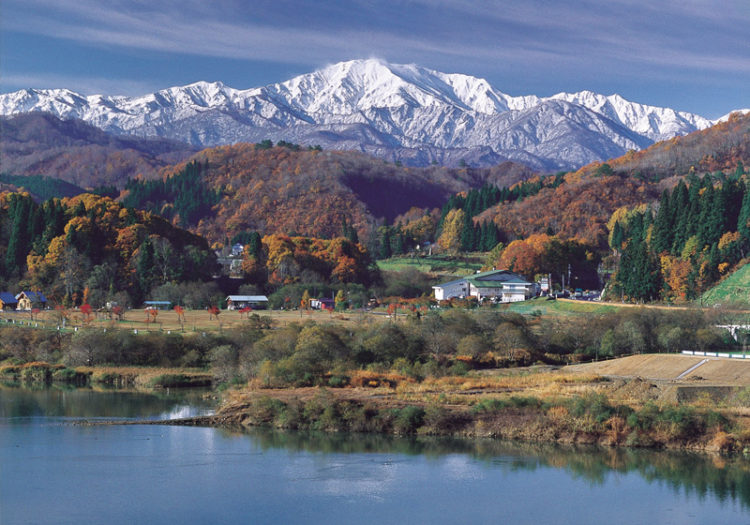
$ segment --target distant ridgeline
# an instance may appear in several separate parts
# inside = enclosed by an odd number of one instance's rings
[[[750,191],[741,178],[745,169],[741,165],[731,177],[720,173],[702,177],[690,176],[671,191],[664,190],[657,209],[645,205],[629,210],[622,208],[616,211],[610,220],[610,245],[620,264],[613,278],[611,293],[635,300],[694,300],[712,284],[731,271],[750,251]]]
[[[203,218],[210,214],[212,206],[218,203],[221,197],[221,190],[211,190],[203,180],[203,176],[208,170],[208,161],[204,164],[192,160],[183,170],[163,180],[146,180],[132,179],[127,182],[125,188],[129,193],[122,201],[125,206],[150,211],[170,220],[177,218],[179,225],[183,227],[194,226]]]

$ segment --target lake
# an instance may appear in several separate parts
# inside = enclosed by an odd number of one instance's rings
[[[566,523],[583,524],[750,524],[750,460],[683,453],[624,450],[581,449],[517,444],[488,440],[431,439],[366,435],[276,432],[268,430],[237,432],[208,428],[142,425],[118,426],[74,426],[76,420],[181,417],[209,413],[213,404],[198,393],[163,392],[156,394],[116,391],[42,389],[36,390],[2,386],[0,390],[0,524],[131,523],[474,523],[530,524]]]

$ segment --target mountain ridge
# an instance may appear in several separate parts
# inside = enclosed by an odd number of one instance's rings
[[[523,161],[540,170],[571,169],[624,154],[629,149],[640,150],[656,141],[709,127],[713,122],[694,114],[627,101],[619,95],[602,95],[587,91],[576,93],[559,93],[550,97],[512,96],[499,91],[484,79],[456,73],[444,73],[414,65],[390,64],[376,58],[338,63],[279,83],[244,90],[234,89],[220,82],[198,82],[137,97],[93,95],[85,96],[69,90],[24,90],[0,95],[0,115],[44,110],[62,118],[78,118],[104,130],[119,134],[168,137],[202,147],[268,139],[291,141],[307,145],[319,144],[328,149],[356,149],[414,165],[436,162],[442,157],[435,149],[457,151],[446,159],[450,166],[467,159],[489,158],[491,164],[505,160]],[[491,148],[491,155],[477,153],[480,148]],[[555,132],[556,125],[565,131]]]

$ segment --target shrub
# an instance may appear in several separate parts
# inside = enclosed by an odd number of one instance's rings
[[[532,396],[525,397],[523,396],[511,396],[510,398],[504,399],[483,399],[478,402],[471,408],[474,413],[489,413],[503,410],[511,408],[525,408],[527,407],[538,408],[542,407],[542,401]]]
[[[54,371],[51,378],[53,382],[73,384],[80,386],[85,385],[89,379],[89,375],[85,373],[79,372],[71,368],[63,368]]]
[[[151,387],[173,388],[178,387],[193,387],[210,386],[211,382],[209,378],[192,376],[181,374],[163,374],[153,378],[148,382]]]
[[[95,373],[92,377],[92,381],[96,383],[111,385],[117,385],[122,383],[123,379],[122,375],[118,373],[112,372],[106,372],[102,373]]]
[[[410,405],[399,409],[393,409],[393,429],[396,434],[413,434],[422,423],[425,415],[425,410],[420,407]]]
[[[603,423],[616,413],[615,409],[609,402],[606,395],[598,393],[591,393],[581,396],[576,396],[571,400],[569,409],[572,416],[580,418],[589,417],[598,423]]]

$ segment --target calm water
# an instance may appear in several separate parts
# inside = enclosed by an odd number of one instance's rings
[[[74,419],[184,416],[211,410],[200,397],[109,392],[44,390],[33,391],[0,387],[0,524],[35,523],[185,523],[471,523],[534,524],[562,523],[589,524],[750,524],[750,461],[685,454],[589,450],[514,445],[492,441],[397,439],[387,437],[264,432],[236,433],[212,429],[159,426],[73,426]]]

